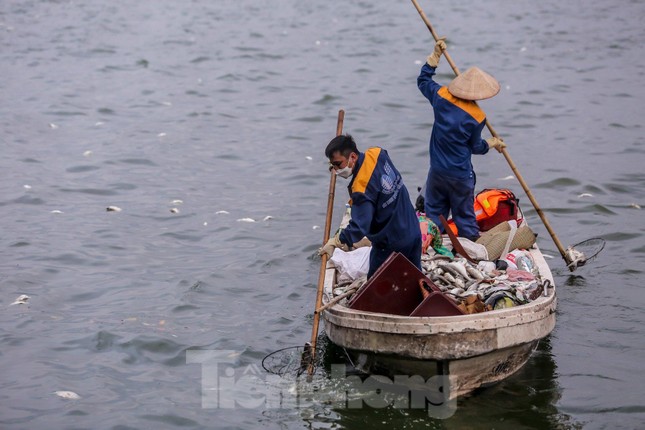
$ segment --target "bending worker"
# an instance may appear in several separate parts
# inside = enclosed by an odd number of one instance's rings
[[[319,254],[326,253],[331,257],[336,246],[346,251],[364,244],[364,237],[368,238],[372,245],[369,262],[368,279],[394,251],[400,252],[421,270],[420,260],[422,242],[418,219],[407,190],[399,173],[385,150],[377,147],[372,147],[363,153],[359,152],[355,142],[350,135],[341,135],[332,139],[325,150],[325,154],[338,176],[351,179],[348,186],[351,208],[351,219],[346,228],[330,239],[321,250]]]
[[[476,179],[471,160],[472,154],[486,154],[491,147],[500,152],[507,146],[500,138],[493,137],[486,140],[482,139],[481,133],[486,121],[485,114],[474,101],[494,97],[500,91],[500,85],[493,77],[476,67],[471,68],[458,76],[447,86],[442,86],[433,80],[440,58],[446,47],[444,40],[437,40],[433,52],[427,59],[427,63],[423,65],[417,80],[419,90],[430,102],[434,111],[434,122],[429,143],[430,165],[425,188],[425,200],[424,207],[426,214],[437,226],[442,226],[438,216],[442,215],[447,219],[450,211],[458,230],[458,235],[474,241],[479,237],[479,229],[473,207]]]

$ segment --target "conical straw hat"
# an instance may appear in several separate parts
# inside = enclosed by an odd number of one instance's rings
[[[500,91],[500,86],[497,80],[487,73],[476,67],[471,67],[463,73],[456,77],[448,86],[448,90],[453,96],[467,100],[481,100],[493,97]]]

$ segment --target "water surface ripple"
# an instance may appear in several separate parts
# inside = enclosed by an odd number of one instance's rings
[[[337,110],[346,109],[345,130],[355,135],[361,149],[375,144],[387,148],[411,191],[424,181],[428,166],[427,144],[433,119],[429,107],[416,88],[416,75],[434,43],[410,2],[204,1],[109,1],[7,0],[0,2],[0,150],[0,255],[0,427],[4,429],[92,428],[96,429],[173,428],[477,428],[516,429],[641,428],[645,419],[642,396],[645,351],[642,282],[645,265],[645,173],[645,140],[642,123],[645,59],[645,1],[614,2],[508,1],[420,2],[462,70],[476,64],[501,80],[502,92],[481,104],[565,246],[596,235],[608,240],[602,258],[572,274],[567,271],[547,233],[503,158],[496,154],[474,157],[479,187],[512,187],[554,270],[559,296],[557,326],[522,370],[504,382],[458,401],[456,414],[447,420],[430,419],[423,410],[350,409],[322,403],[300,408],[205,408],[202,404],[202,367],[187,361],[188,351],[227,351],[232,364],[255,373],[264,354],[309,340],[319,263],[315,253],[321,242],[329,178],[322,149],[334,134]],[[327,362],[343,361],[343,354],[321,338]],[[334,222],[338,222],[345,198],[344,183],[338,183]],[[447,83],[452,75],[444,60],[436,79]],[[60,399],[56,391],[75,391],[80,399]],[[25,305],[10,305],[23,293],[30,297]]]

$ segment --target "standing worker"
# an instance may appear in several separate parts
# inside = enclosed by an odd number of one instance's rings
[[[385,150],[378,147],[371,147],[363,153],[359,151],[353,138],[349,135],[340,135],[331,140],[324,153],[338,176],[351,179],[348,186],[351,208],[351,218],[346,228],[330,239],[320,250],[320,254],[325,253],[330,257],[337,247],[347,251],[365,244],[364,237],[371,241],[372,248],[370,253],[368,279],[394,251],[400,252],[421,271],[421,234],[418,219],[406,188],[399,173]]]
[[[500,85],[495,78],[474,66],[458,76],[447,86],[442,86],[433,80],[441,56],[446,47],[445,41],[440,39],[436,42],[433,53],[428,57],[420,72],[417,82],[419,90],[430,102],[434,111],[434,123],[429,143],[430,165],[425,188],[425,199],[424,208],[427,216],[437,225],[441,227],[440,214],[447,218],[450,211],[458,230],[458,235],[474,241],[479,237],[479,229],[473,207],[476,179],[471,160],[472,154],[486,154],[491,147],[500,152],[507,146],[501,139],[494,137],[485,140],[480,136],[486,120],[485,114],[474,101],[494,97],[500,91]]]

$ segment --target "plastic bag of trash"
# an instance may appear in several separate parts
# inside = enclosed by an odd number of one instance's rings
[[[351,251],[346,252],[338,248],[335,249],[333,254],[331,260],[344,279],[354,280],[367,274],[369,270],[369,258],[371,247],[362,247]]]

